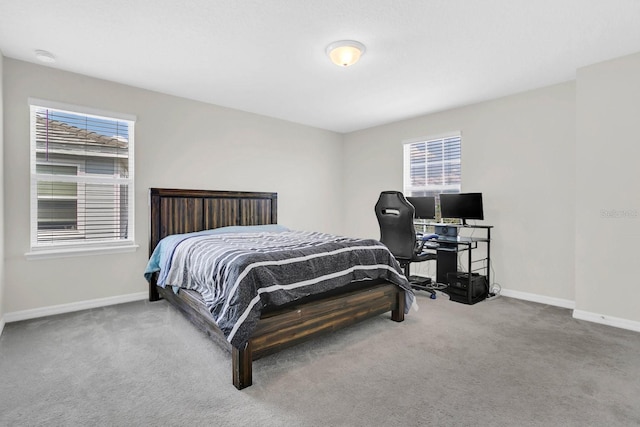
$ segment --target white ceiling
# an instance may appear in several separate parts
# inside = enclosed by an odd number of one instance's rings
[[[49,50],[58,60],[51,67],[339,132],[352,131],[570,80],[580,67],[640,51],[640,0],[188,0],[0,0],[0,49],[5,56],[35,63],[35,49]],[[332,64],[324,52],[327,45],[342,38],[363,42],[368,50],[358,64],[344,69]]]

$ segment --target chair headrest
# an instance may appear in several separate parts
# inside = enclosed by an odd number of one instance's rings
[[[378,220],[381,235],[380,241],[386,245],[395,257],[410,259],[414,256],[416,239],[414,224],[413,224],[415,209],[406,199],[402,193],[398,191],[382,191],[380,195],[375,207],[376,216]]]

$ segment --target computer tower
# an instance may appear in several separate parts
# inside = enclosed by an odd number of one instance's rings
[[[436,253],[436,258],[437,262],[436,267],[436,283],[448,284],[448,274],[452,273],[456,274],[458,266],[458,253],[456,244],[441,243]]]
[[[461,272],[453,272],[447,274],[447,279],[448,287],[445,291],[449,294],[451,302],[452,301],[468,304],[474,304],[487,298],[488,292],[488,284],[486,276],[480,275],[477,273],[471,273],[471,277],[469,273]]]

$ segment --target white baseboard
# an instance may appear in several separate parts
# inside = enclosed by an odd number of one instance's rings
[[[4,317],[0,317],[0,336],[1,336],[5,325],[5,321]]]
[[[501,295],[508,297],[524,300],[545,304],[569,309],[575,309],[575,301],[552,297],[545,296],[541,295],[518,291],[506,289],[502,289],[500,292]]]
[[[575,309],[575,301],[551,297],[535,294],[505,289],[501,289],[500,294],[503,296],[556,306],[573,310],[572,318],[619,328],[633,331],[640,332],[640,322],[606,315],[579,310]]]
[[[640,322],[606,315],[579,310],[573,310],[573,316],[575,319],[584,320],[605,325],[633,331],[640,332]]]
[[[148,292],[141,292],[130,294],[71,303],[32,309],[6,313],[4,319],[7,323],[24,320],[72,312],[89,309],[124,303],[142,300],[148,298]]]

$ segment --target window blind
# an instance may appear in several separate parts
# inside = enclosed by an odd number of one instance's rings
[[[133,145],[134,121],[35,104],[31,104],[31,249],[77,246],[133,243]]]
[[[438,138],[428,138],[424,140],[408,142],[404,144],[404,195],[409,196],[436,196],[441,193],[455,193],[460,192],[461,184],[461,135],[455,135]]]

